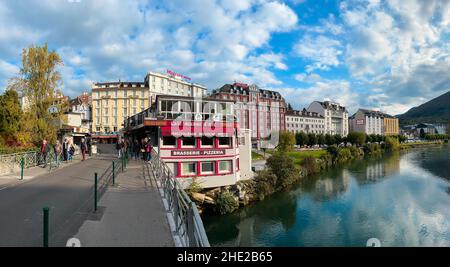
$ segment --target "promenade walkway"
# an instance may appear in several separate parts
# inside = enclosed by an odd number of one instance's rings
[[[102,197],[99,203],[99,210],[84,223],[74,237],[80,240],[82,247],[96,247],[98,246],[115,247],[129,246],[134,247],[173,247],[174,243],[169,226],[165,210],[161,198],[153,181],[144,175],[144,167],[142,162],[130,160],[125,172],[119,174],[116,180],[116,186],[110,186]]]

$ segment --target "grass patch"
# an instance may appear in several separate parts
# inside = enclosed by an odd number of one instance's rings
[[[263,158],[263,156],[253,151],[252,152],[252,160],[262,160]]]
[[[303,164],[303,162],[306,157],[310,157],[319,158],[323,155],[324,155],[328,152],[325,150],[312,150],[310,151],[293,151],[286,153],[294,160],[294,164],[299,165]]]

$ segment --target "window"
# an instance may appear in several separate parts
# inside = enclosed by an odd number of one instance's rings
[[[114,127],[114,132],[117,132],[118,128],[116,127]]]
[[[198,165],[194,162],[192,163],[182,163],[182,171],[181,175],[195,175],[196,173],[196,165]]]
[[[193,137],[184,137],[182,142],[183,146],[195,147],[196,143],[196,139]]]
[[[128,94],[127,90],[124,90],[124,96],[126,99],[127,96],[127,92]]]
[[[214,162],[202,162],[201,165],[201,174],[213,174],[215,172],[214,169]]]
[[[231,172],[232,168],[231,167],[232,164],[231,161],[219,161],[219,172],[222,173],[226,173]]]
[[[231,138],[229,137],[221,137],[217,138],[219,139],[219,146],[231,146]]]
[[[176,146],[176,138],[172,136],[166,136],[162,138],[163,144],[163,146]]]
[[[100,132],[100,127],[96,127],[96,132]]]
[[[201,146],[205,146],[212,147],[214,144],[214,140],[213,138],[203,137],[201,139]]]

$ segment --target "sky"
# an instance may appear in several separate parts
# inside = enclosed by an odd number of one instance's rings
[[[233,82],[254,83],[263,88],[279,91],[295,109],[305,108],[313,101],[329,100],[339,102],[353,112],[360,108],[370,108],[397,115],[450,90],[450,0],[293,0],[281,1],[259,0],[171,0],[164,1],[144,0],[6,0],[0,2],[0,92],[4,90],[10,78],[19,74],[22,50],[31,45],[47,44],[61,55],[64,65],[59,70],[63,77],[61,88],[66,95],[73,97],[90,90],[92,82],[119,81],[143,81],[146,73],[150,71],[164,72],[170,70],[192,78],[193,82],[204,84],[211,90]]]

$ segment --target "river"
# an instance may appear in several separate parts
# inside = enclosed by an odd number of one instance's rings
[[[346,165],[337,167],[309,178],[288,191],[277,193],[260,202],[255,203],[232,214],[221,216],[205,216],[203,220],[208,237],[212,246],[238,246],[277,247],[286,246],[290,247],[303,246],[366,246],[367,240],[374,237],[381,241],[381,246],[450,246],[450,145],[442,145],[410,149],[406,152],[387,154],[378,159],[374,158],[355,161]]]

